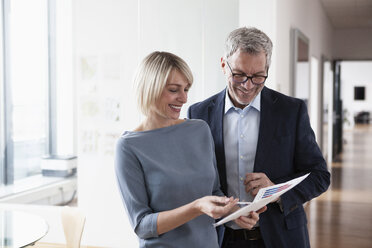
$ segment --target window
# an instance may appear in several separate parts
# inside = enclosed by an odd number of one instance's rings
[[[4,102],[3,121],[4,129],[2,137],[4,149],[3,159],[1,184],[11,184],[16,180],[41,173],[40,164],[41,158],[53,150],[54,138],[53,121],[54,101],[53,97],[55,85],[53,59],[54,43],[53,36],[54,24],[52,16],[53,12],[53,1],[43,0],[3,0],[3,7],[3,31],[4,49],[3,60],[4,65],[3,88],[4,94],[0,99]]]

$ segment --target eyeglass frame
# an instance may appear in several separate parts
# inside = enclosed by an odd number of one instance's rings
[[[234,83],[243,84],[247,82],[249,80],[250,80],[252,84],[256,85],[260,85],[264,84],[268,76],[269,75],[263,76],[248,76],[247,74],[243,73],[233,73],[232,69],[229,64],[227,60],[226,59],[226,63],[228,66],[232,75],[232,80]],[[245,81],[239,82],[235,81],[234,78],[235,75],[245,76],[247,79]],[[264,79],[265,80],[261,83],[255,83],[253,82],[253,78],[257,78],[258,77],[263,77]]]

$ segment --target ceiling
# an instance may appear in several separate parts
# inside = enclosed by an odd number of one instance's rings
[[[324,7],[325,11],[329,18],[334,28],[338,29],[357,28],[372,28],[372,0],[321,0]]]

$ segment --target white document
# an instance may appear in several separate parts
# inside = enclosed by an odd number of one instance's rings
[[[310,173],[305,175],[283,183],[263,188],[261,188],[255,197],[252,203],[242,208],[227,216],[218,222],[212,225],[216,226],[215,227],[223,224],[232,220],[234,220],[242,216],[248,216],[250,212],[259,210],[260,209],[278,197],[294,187],[306,178]]]

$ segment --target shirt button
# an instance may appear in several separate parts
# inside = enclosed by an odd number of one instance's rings
[[[243,181],[243,177],[240,177],[240,180]]]
[[[240,156],[240,159],[243,159],[243,156]]]
[[[242,138],[245,136],[242,134],[239,136]]]
[[[242,117],[244,117],[244,115],[239,116]]]

